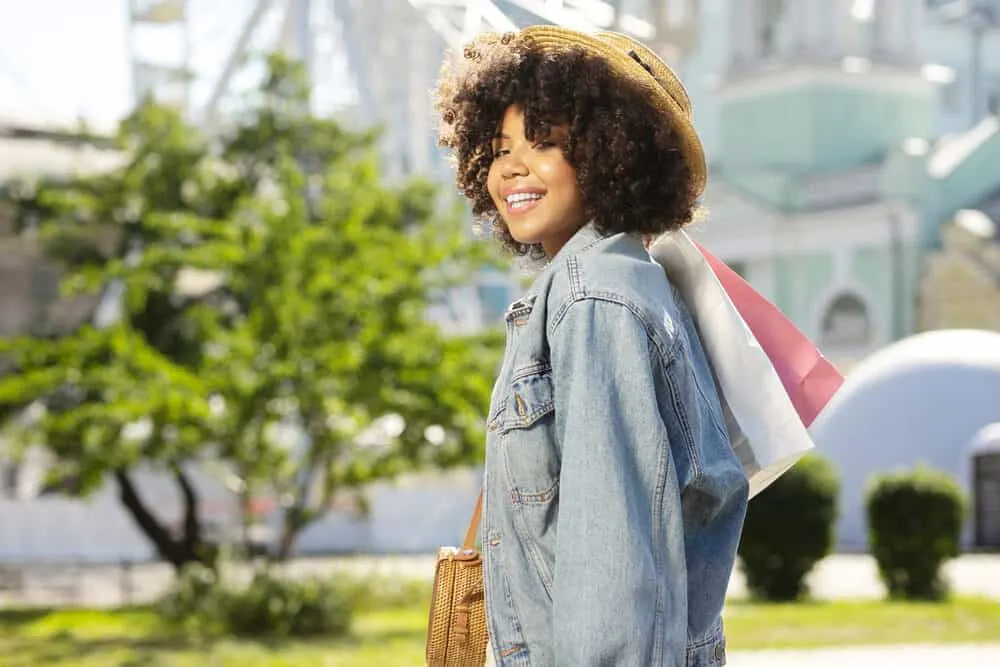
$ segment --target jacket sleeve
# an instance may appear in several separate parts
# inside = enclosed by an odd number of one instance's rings
[[[561,456],[561,466],[553,596],[552,630],[556,665],[569,667],[653,665],[684,666],[687,635],[687,582],[679,487],[656,388],[664,389],[666,380],[664,351],[652,342],[643,323],[627,306],[611,301],[586,298],[571,304],[549,334],[555,396],[557,438]]]

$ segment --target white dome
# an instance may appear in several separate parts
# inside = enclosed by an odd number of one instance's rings
[[[1000,422],[996,422],[983,427],[977,432],[970,443],[969,448],[970,455],[995,452],[1000,453]]]
[[[968,493],[970,485],[970,445],[983,428],[1000,420],[1000,333],[974,330],[945,330],[919,334],[886,347],[859,364],[810,430],[820,453],[836,466],[841,483],[838,543],[844,549],[864,548],[867,544],[864,490],[874,474],[924,463],[950,474]]]

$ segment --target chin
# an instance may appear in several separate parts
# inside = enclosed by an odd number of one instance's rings
[[[537,234],[533,234],[530,229],[525,229],[526,225],[521,224],[513,225],[505,221],[505,227],[512,238],[519,243],[526,245],[532,245],[542,242]]]

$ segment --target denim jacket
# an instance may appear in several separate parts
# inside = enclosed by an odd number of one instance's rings
[[[622,234],[604,237],[588,224],[570,240],[537,279],[527,295],[508,308],[506,351],[489,409],[482,532],[488,622],[494,661],[499,666],[549,666],[698,667],[726,664],[721,614],[746,508],[748,483],[729,443],[712,373],[690,315],[637,236]]]

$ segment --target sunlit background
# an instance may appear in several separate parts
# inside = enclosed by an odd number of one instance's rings
[[[1000,3],[994,0],[232,0],[0,0],[0,183],[101,172],[121,162],[103,138],[147,95],[182,110],[189,121],[210,136],[233,126],[264,71],[259,57],[276,50],[304,63],[312,78],[312,111],[358,129],[381,125],[381,168],[387,183],[424,175],[451,192],[450,167],[437,146],[430,94],[445,53],[479,31],[548,22],[583,29],[614,28],[651,43],[675,69],[687,86],[711,165],[705,219],[691,233],[782,309],[848,377],[848,383],[812,429],[818,446],[841,479],[835,552],[815,579],[818,596],[877,598],[882,592],[868,550],[864,492],[873,474],[924,463],[951,476],[971,501],[961,540],[967,554],[952,563],[951,576],[959,592],[1000,598],[1000,559],[982,554],[1000,548]],[[0,605],[36,604],[111,605],[152,600],[169,581],[169,570],[156,565],[154,549],[121,507],[113,482],[84,499],[44,492],[51,457],[41,448],[12,459],[0,443]],[[413,474],[370,486],[365,509],[337,505],[303,532],[293,550],[305,569],[325,567],[321,559],[343,553],[369,556],[371,567],[430,574],[429,554],[459,538],[479,487],[479,470]],[[26,333],[43,318],[69,322],[116,308],[113,290],[99,303],[62,300],[58,293],[59,272],[0,216],[0,336]],[[495,327],[523,284],[523,272],[489,270],[437,301],[431,315],[446,331],[461,335]],[[224,542],[238,522],[234,490],[224,471],[208,465],[195,469],[203,522]],[[152,469],[138,472],[142,494],[167,516],[180,517],[180,501],[171,477]],[[275,539],[271,501],[263,499],[257,540],[264,551]],[[374,425],[394,438],[403,428],[389,417]],[[94,141],[74,139],[83,127]]]

